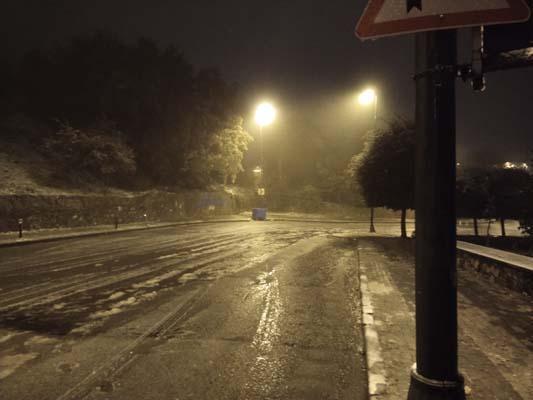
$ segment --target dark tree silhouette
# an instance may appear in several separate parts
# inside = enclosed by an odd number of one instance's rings
[[[521,201],[522,209],[521,215],[519,221],[519,226],[521,230],[531,236],[533,236],[533,175],[530,175],[529,183],[523,192]]]
[[[488,210],[489,195],[488,194],[487,187],[488,181],[486,175],[474,175],[470,177],[457,180],[456,185],[456,212],[458,218],[473,218],[474,232],[476,237],[479,235],[478,226],[478,219],[485,217]]]
[[[116,131],[123,132],[124,144],[134,148],[138,177],[147,178],[152,184],[168,186],[200,187],[233,179],[236,172],[240,171],[243,154],[251,138],[243,129],[238,94],[234,87],[228,84],[216,70],[202,70],[197,72],[174,45],[162,49],[152,39],[140,38],[136,43],[125,43],[110,33],[97,33],[92,35],[79,37],[60,47],[30,52],[12,69],[17,90],[8,103],[16,105],[12,113],[20,113],[49,125],[52,131],[58,131],[65,124],[84,132],[106,132],[98,128],[104,123],[112,125]],[[217,171],[223,165],[225,169]]]
[[[377,131],[365,147],[364,151],[353,160],[352,167],[354,175],[362,190],[363,197],[369,207],[377,207],[382,206],[395,210],[401,210],[401,237],[407,237],[405,221],[407,209],[414,209],[414,163],[415,139],[413,123],[400,119],[396,119],[389,123],[387,127]]]
[[[531,184],[531,176],[526,171],[518,169],[495,169],[488,174],[488,181],[489,207],[491,216],[500,220],[501,230],[501,235],[506,237],[505,224],[505,219],[520,219],[526,211],[527,203],[526,199],[528,190]]]
[[[352,158],[349,167],[350,171],[352,171],[352,175],[355,179],[355,187],[360,190],[365,203],[370,209],[370,232],[375,232],[374,221],[374,209],[377,207],[385,207],[385,194],[386,180],[384,174],[378,173],[381,170],[378,164],[380,161],[373,150],[372,143],[367,141],[362,152]]]

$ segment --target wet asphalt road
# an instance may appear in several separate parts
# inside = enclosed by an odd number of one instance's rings
[[[367,223],[345,225],[285,222],[243,222],[160,229],[2,249],[0,296],[0,399],[365,399],[367,392],[363,358],[357,274],[353,245],[344,234],[367,231]],[[380,230],[395,233],[398,225],[385,225]]]
[[[359,286],[358,244],[368,231],[368,223],[352,224],[267,221],[207,224],[131,232],[0,249],[0,399],[348,399],[361,400],[367,397]],[[460,272],[459,298],[460,338],[465,373],[476,388],[498,367],[509,393],[528,392],[521,367],[530,357],[530,306],[520,294],[513,295],[469,271]],[[374,256],[398,279],[397,286],[407,299],[414,292],[410,251],[384,248]],[[399,236],[399,223],[375,225],[380,236]],[[404,272],[393,274],[403,264],[408,266]],[[411,246],[410,242],[397,241],[402,246]],[[492,338],[503,337],[501,343]]]

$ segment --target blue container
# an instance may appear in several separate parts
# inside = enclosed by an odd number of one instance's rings
[[[266,208],[253,208],[252,211],[252,219],[255,220],[266,220],[267,210]]]

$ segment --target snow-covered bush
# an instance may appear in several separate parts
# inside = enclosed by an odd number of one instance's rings
[[[42,148],[42,152],[57,164],[57,174],[63,177],[86,180],[100,180],[106,183],[124,183],[123,180],[133,175],[137,169],[133,150],[123,140],[120,131],[92,129],[83,130],[74,128],[68,124],[63,124],[61,128],[53,135],[45,139]]]

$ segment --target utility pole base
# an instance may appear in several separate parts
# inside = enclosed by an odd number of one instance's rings
[[[411,373],[411,378],[408,396],[408,400],[465,400],[464,383],[463,377],[459,374],[458,381],[440,381],[426,378],[416,372],[416,366],[413,366]]]

